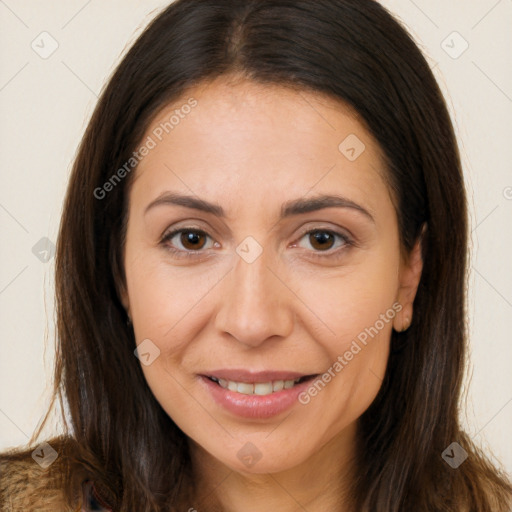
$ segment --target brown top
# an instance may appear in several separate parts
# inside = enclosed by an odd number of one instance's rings
[[[65,456],[60,456],[62,440],[56,438],[38,446],[35,450],[22,448],[0,453],[0,511],[10,512],[113,512],[101,500],[96,491],[93,482],[87,479],[83,482],[79,498],[74,506],[70,506],[65,498],[62,488],[62,478],[65,473]]]

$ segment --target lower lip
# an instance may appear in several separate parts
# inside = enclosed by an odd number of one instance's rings
[[[244,418],[264,419],[279,415],[291,407],[298,402],[298,395],[309,387],[314,378],[309,379],[296,385],[289,389],[285,389],[268,395],[247,395],[225,389],[205,376],[200,376],[200,380],[204,384],[216,403],[220,405],[230,412]]]

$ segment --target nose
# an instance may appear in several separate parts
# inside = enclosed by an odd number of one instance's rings
[[[292,332],[295,315],[293,310],[294,294],[278,271],[268,265],[268,259],[264,251],[256,260],[250,263],[235,254],[234,266],[225,279],[220,291],[221,303],[215,322],[217,331],[222,337],[227,333],[243,344],[249,347],[257,347],[270,338],[287,337]]]

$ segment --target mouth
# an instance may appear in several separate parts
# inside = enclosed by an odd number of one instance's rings
[[[278,416],[299,403],[299,395],[311,386],[310,382],[321,374],[307,374],[303,372],[272,370],[255,371],[242,368],[232,369],[212,369],[199,374],[199,381],[208,395],[219,406],[225,411],[240,418],[258,421],[265,421]]]
[[[246,382],[230,380],[214,376],[206,375],[205,377],[219,386],[224,389],[246,395],[252,395],[265,396],[280,392],[280,391],[290,389],[301,383],[312,380],[320,374],[313,374],[311,375],[305,375],[298,378],[285,380],[281,379],[277,380],[270,380],[263,382]]]

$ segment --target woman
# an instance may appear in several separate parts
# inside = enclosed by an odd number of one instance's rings
[[[177,0],[152,22],[121,62],[102,95],[85,134],[73,168],[60,229],[56,271],[59,344],[54,395],[68,402],[71,423],[68,434],[48,441],[49,447],[2,455],[0,495],[12,510],[213,511],[251,510],[422,511],[508,511],[512,503],[512,485],[459,427],[458,410],[465,359],[465,293],[467,237],[466,201],[458,149],[446,105],[428,64],[408,34],[379,3],[369,0]],[[43,470],[33,463],[52,449],[59,456]]]

